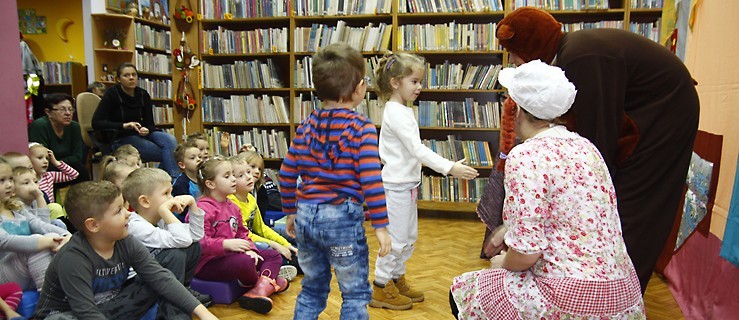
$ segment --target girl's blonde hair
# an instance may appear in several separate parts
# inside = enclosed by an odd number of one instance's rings
[[[123,171],[130,169],[129,172],[135,170],[136,168],[129,165],[129,164],[119,161],[118,162],[115,156],[107,155],[102,158],[100,166],[102,174],[103,173],[100,180],[103,181],[115,182],[115,181],[125,177],[122,176]]]
[[[198,176],[197,183],[200,190],[203,195],[209,195],[210,191],[205,184],[205,180],[212,180],[216,177],[217,171],[219,166],[225,163],[230,164],[228,160],[221,156],[217,156],[205,161],[201,162],[198,168]]]
[[[388,101],[394,90],[391,84],[391,79],[401,79],[410,75],[415,71],[424,70],[425,66],[425,60],[423,57],[409,53],[395,53],[389,52],[380,59],[378,68],[375,75],[376,89],[379,98],[385,101]]]
[[[24,205],[21,200],[19,200],[16,196],[12,196],[7,199],[3,200],[2,203],[3,207],[4,207],[12,211],[19,211],[24,209]],[[6,166],[11,172],[11,177],[12,175],[13,169],[11,166],[5,159],[0,157],[0,167]]]
[[[258,152],[254,151],[245,151],[238,154],[238,156],[242,158],[250,166],[258,163],[257,166],[259,167],[260,173],[259,179],[255,183],[255,190],[260,188],[264,183],[264,170],[265,166],[263,157]]]

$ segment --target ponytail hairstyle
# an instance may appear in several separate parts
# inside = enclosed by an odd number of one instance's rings
[[[201,162],[198,167],[198,171],[197,184],[200,190],[203,195],[210,195],[210,189],[206,186],[205,182],[209,180],[214,180],[217,174],[218,168],[220,166],[223,164],[231,164],[228,160],[221,156],[217,156],[205,161]]]
[[[499,159],[496,168],[499,172],[504,172],[506,159],[507,155],[514,146],[516,135],[514,130],[515,114],[517,105],[511,98],[507,98],[503,104],[501,120],[501,132],[499,148]]]
[[[410,75],[415,71],[421,70],[422,72],[425,68],[425,60],[423,57],[409,53],[396,53],[388,52],[380,59],[378,68],[375,75],[375,86],[379,98],[384,101],[388,101],[395,89],[391,86],[391,80],[395,79],[399,80]]]

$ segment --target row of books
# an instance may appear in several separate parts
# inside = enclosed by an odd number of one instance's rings
[[[204,0],[200,2],[200,11],[203,19],[226,19],[229,17],[236,19],[259,17],[287,17],[288,8],[290,4],[290,0]]]
[[[471,180],[463,180],[446,176],[434,176],[424,175],[420,184],[418,200],[437,201],[470,202],[478,202],[483,193],[488,182],[488,178],[478,178]]]
[[[154,122],[158,125],[167,124],[172,124],[174,120],[173,114],[173,110],[172,105],[166,104],[164,105],[155,106],[153,109]]]
[[[46,84],[70,84],[72,81],[72,77],[71,73],[72,67],[72,62],[41,62],[42,71],[42,75]]]
[[[173,94],[172,89],[172,79],[153,79],[140,77],[138,80],[138,86],[146,90],[150,94],[151,98],[156,99],[172,99]]]
[[[289,123],[289,119],[287,105],[284,97],[278,96],[269,96],[265,94],[258,96],[252,94],[248,95],[232,95],[227,98],[212,96],[204,96],[202,106],[202,117],[204,122],[231,123],[255,123],[259,124],[268,123]]]
[[[163,50],[170,52],[171,50],[171,31],[167,30],[162,30],[146,25],[139,23],[134,24],[135,39],[136,43],[135,44],[137,48],[144,48],[146,47]]]
[[[623,21],[599,21],[597,22],[584,22],[574,23],[562,24],[562,28],[564,32],[571,32],[579,30],[587,29],[604,28],[610,28],[623,29]]]
[[[445,61],[444,63],[432,66],[426,62],[425,83],[425,87],[432,89],[464,89],[493,90],[497,82],[497,78],[498,74],[502,68],[502,65],[475,65],[467,64],[463,66],[460,62],[456,64]]]
[[[306,56],[298,60],[297,60],[294,67],[293,86],[295,88],[314,88],[312,77],[312,64],[313,56]],[[379,66],[380,57],[375,56],[366,59],[366,76],[369,77],[368,88],[373,88],[375,81],[375,71]]]
[[[425,139],[421,140],[424,145],[439,155],[449,160],[456,161],[466,159],[466,164],[473,166],[492,166],[494,159],[487,141],[458,140],[454,135],[448,135],[446,140]]]
[[[261,60],[243,61],[236,61],[232,64],[215,65],[207,62],[202,62],[201,82],[205,88],[281,88],[283,87],[278,77],[279,73],[278,69],[271,59],[267,59],[266,62]]]
[[[312,24],[311,27],[296,27],[294,31],[294,52],[315,52],[333,43],[340,42],[345,42],[354,48],[360,51],[381,51],[389,49],[391,32],[392,27],[385,23],[381,23],[376,26],[371,22],[367,25],[362,27],[351,27],[347,26],[345,21],[339,20],[336,26],[331,26],[323,24]]]
[[[504,10],[502,0],[405,0],[407,1],[399,0],[399,12],[404,13],[437,13],[460,12],[500,12]]]
[[[325,16],[346,15],[375,14],[390,13],[393,1],[389,0],[295,0],[295,16]]]
[[[419,127],[478,128],[500,128],[500,106],[497,101],[479,102],[471,98],[467,98],[463,101],[417,101],[418,105],[413,107]],[[320,106],[320,101],[311,93],[300,93],[293,102],[293,123],[299,123]],[[376,125],[382,125],[384,107],[384,103],[377,99],[370,98],[369,93],[364,100],[355,108],[356,111],[365,115]]]
[[[262,52],[288,52],[288,39],[289,33],[287,27],[279,28],[247,30],[245,31],[233,30],[229,30],[220,26],[215,30],[202,30],[202,45],[201,52],[209,54],[242,54]]]
[[[288,150],[288,142],[289,132],[280,131],[273,129],[268,130],[264,129],[254,128],[237,133],[229,132],[230,139],[230,143],[227,150],[221,149],[220,140],[221,132],[225,131],[215,125],[213,128],[204,130],[209,139],[209,141],[213,154],[229,154],[234,155],[238,153],[241,146],[248,143],[256,147],[264,158],[284,158]]]
[[[142,52],[136,51],[135,57],[136,61],[136,67],[139,72],[152,73],[164,75],[172,75],[172,66],[171,55],[154,53],[150,52]]]
[[[660,42],[661,28],[661,19],[659,19],[653,23],[630,23],[630,30],[635,33],[639,34],[652,40],[656,42]]]
[[[513,9],[528,6],[532,6],[547,10],[581,10],[604,9],[609,9],[609,0],[515,0],[513,3]]]
[[[418,107],[414,107],[419,127],[441,127],[464,128],[500,128],[500,106],[497,101],[479,102],[471,98],[467,98],[463,101],[418,101]]]
[[[631,8],[663,8],[664,4],[664,0],[631,0]]]
[[[442,24],[412,24],[399,26],[399,45],[400,50],[417,51],[435,50],[450,51],[482,51],[499,50],[498,40],[495,36],[496,23],[478,24],[467,24],[451,22]]]

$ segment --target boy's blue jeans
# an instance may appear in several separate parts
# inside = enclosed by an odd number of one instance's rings
[[[369,267],[369,252],[363,224],[364,214],[361,204],[349,200],[339,205],[322,204],[318,205],[302,202],[297,202],[297,215],[295,221],[295,229],[300,264],[305,275],[301,283],[302,289],[296,303],[294,319],[317,319],[320,313],[325,309],[331,281],[331,267],[334,268],[342,295],[341,319],[369,319],[367,307],[371,299],[372,290],[368,279]]]

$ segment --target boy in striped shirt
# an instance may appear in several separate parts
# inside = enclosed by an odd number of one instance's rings
[[[386,229],[388,222],[378,149],[378,138],[376,128],[367,117],[352,110],[362,101],[366,92],[365,61],[360,53],[345,43],[338,43],[327,46],[314,56],[312,75],[318,97],[323,101],[322,108],[314,111],[300,125],[281,167],[279,177],[283,210],[288,216],[286,226],[287,233],[296,238],[298,245],[298,257],[305,275],[295,309],[295,318],[317,319],[325,307],[331,279],[331,266],[336,273],[343,299],[341,319],[368,319],[367,306],[371,299],[372,290],[368,279],[369,265],[369,253],[363,225],[364,217],[362,203],[366,201],[370,214],[370,218],[380,245],[380,256],[386,255],[391,250],[391,241]],[[299,176],[302,182],[298,189],[297,182]]]

